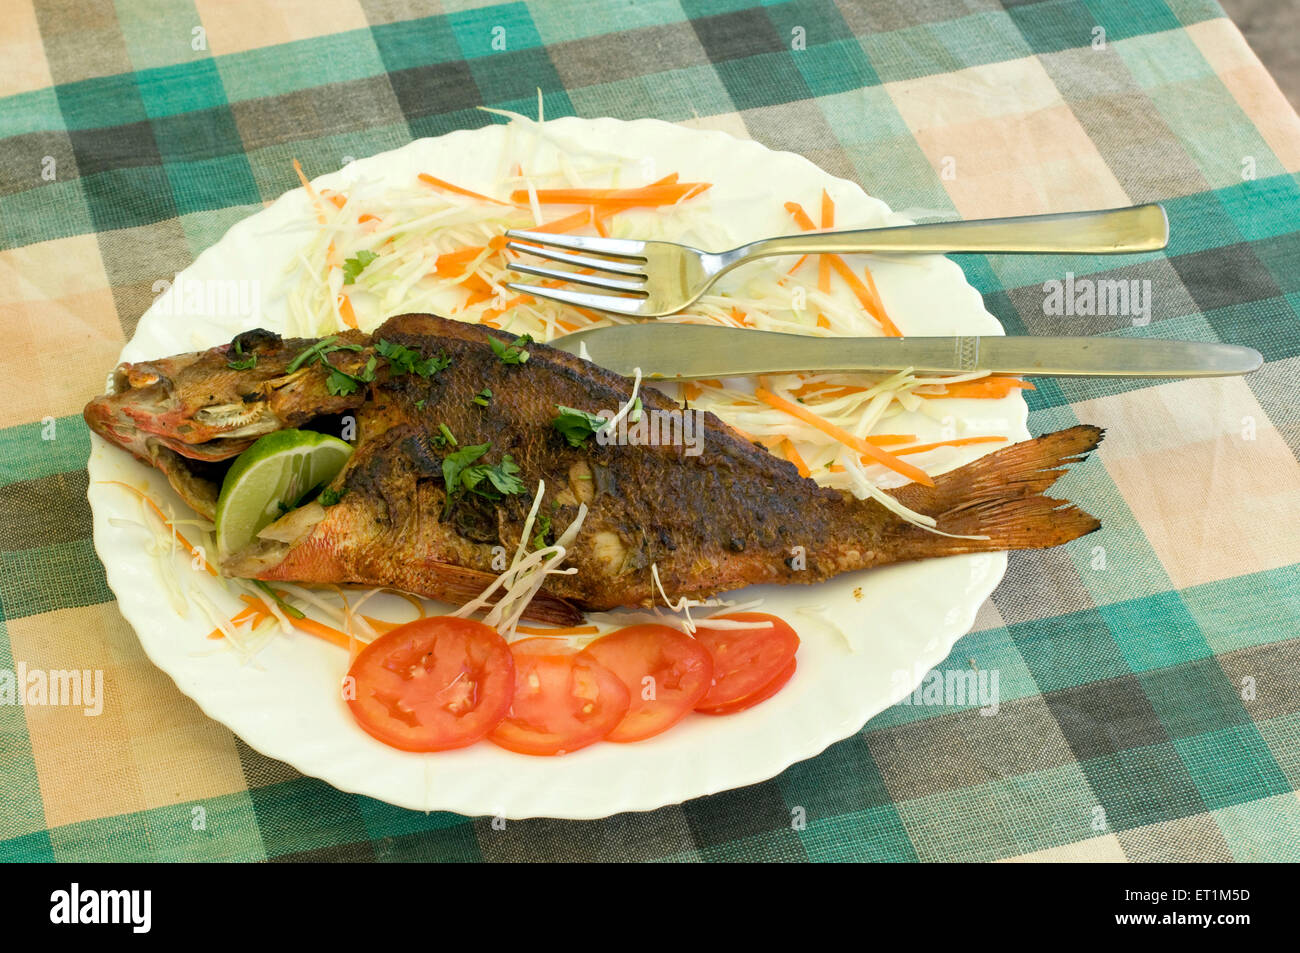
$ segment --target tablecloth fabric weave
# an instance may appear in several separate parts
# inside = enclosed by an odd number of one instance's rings
[[[1300,860],[1300,479],[1296,373],[1300,370],[1300,122],[1234,27],[1209,0],[916,3],[551,0],[497,4],[387,0],[15,1],[0,17],[0,357],[0,670],[98,668],[106,673],[106,705],[98,718],[68,708],[0,706],[0,858],[25,860],[242,859],[990,860],[1003,858]],[[1064,492],[1101,518],[1103,531],[1054,551],[1012,554],[1007,577],[942,669],[998,672],[1001,711],[987,718],[973,705],[898,705],[860,733],[766,783],[650,813],[590,822],[509,822],[410,812],[339,791],[261,756],[203,714],[151,665],[117,610],[92,546],[86,495],[88,435],[79,415],[160,286],[237,221],[296,184],[289,159],[299,156],[310,176],[422,137],[496,121],[479,104],[534,112],[540,87],[547,115],[651,117],[725,131],[798,153],[913,215],[972,218],[1164,201],[1173,225],[1168,253],[1128,258],[960,257],[964,270],[1010,333],[1119,334],[1236,342],[1260,349],[1269,363],[1252,377],[1197,382],[1043,381],[1029,397],[1035,433],[1086,421],[1110,428],[1102,451],[1069,475]],[[1151,316],[1054,317],[1044,313],[1045,281],[1077,277],[1150,281]]]

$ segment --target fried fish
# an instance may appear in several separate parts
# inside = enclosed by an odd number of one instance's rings
[[[589,512],[567,556],[575,574],[552,576],[529,610],[530,618],[575,622],[580,611],[651,605],[656,593],[652,566],[668,595],[701,598],[753,584],[815,583],[848,571],[950,554],[1056,546],[1098,529],[1097,520],[1067,502],[1042,495],[1058,476],[1101,441],[1100,428],[1078,426],[1012,445],[934,479],[934,486],[911,484],[889,492],[905,506],[935,518],[942,536],[906,522],[878,502],[820,486],[710,414],[704,414],[695,447],[681,441],[633,446],[604,441],[583,430],[585,415],[616,411],[628,403],[633,382],[567,353],[536,343],[520,344],[508,333],[422,314],[393,317],[371,335],[353,329],[325,339],[286,339],[266,330],[245,331],[225,346],[117,367],[111,393],[90,401],[83,415],[94,432],[163,471],[176,491],[198,512],[212,518],[224,469],[261,435],[285,428],[343,427],[354,454],[322,497],[292,509],[243,550],[219,555],[223,574],[255,579],[390,586],[457,604],[476,596],[498,574],[501,555],[517,546],[539,478],[546,481],[537,544],[559,537],[585,502]],[[681,414],[680,406],[654,388],[644,388],[639,412]]]

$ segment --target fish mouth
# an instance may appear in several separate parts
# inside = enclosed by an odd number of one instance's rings
[[[225,460],[238,455],[259,437],[285,426],[271,409],[264,393],[241,395],[212,394],[210,402],[187,401],[174,381],[190,362],[178,357],[164,361],[120,364],[113,375],[108,393],[88,403],[83,416],[92,430],[140,458],[152,462],[154,447],[162,446],[185,458],[210,462]]]
[[[197,357],[188,355],[159,361],[121,364],[114,370],[107,393],[89,402],[82,415],[92,431],[164,473],[175,490],[198,512],[211,518],[225,471],[231,462],[261,436],[284,427],[262,393],[245,396],[224,393],[202,394],[212,402],[188,400],[176,379]]]

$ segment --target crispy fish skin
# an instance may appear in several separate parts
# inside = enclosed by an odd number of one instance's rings
[[[164,470],[184,496],[202,501],[200,461],[236,455],[260,432],[301,425],[322,414],[352,414],[357,422],[354,454],[331,486],[344,495],[338,504],[302,506],[265,530],[261,540],[221,562],[226,574],[263,579],[389,585],[457,603],[476,595],[517,545],[537,481],[547,484],[542,509],[558,537],[586,503],[590,510],[566,561],[579,572],[551,577],[533,615],[564,622],[578,617],[573,607],[594,610],[654,603],[653,565],[668,595],[700,598],[757,583],[815,583],[844,572],[907,560],[970,552],[1055,546],[1093,531],[1100,523],[1070,504],[1041,495],[1063,470],[1096,446],[1103,432],[1083,425],[1011,446],[936,478],[934,488],[911,484],[892,492],[905,505],[935,517],[942,532],[985,539],[959,539],[927,532],[900,519],[878,503],[802,479],[792,464],[749,442],[712,414],[703,415],[703,451],[692,456],[683,445],[608,446],[593,438],[573,448],[552,425],[558,405],[612,413],[629,400],[633,382],[564,352],[531,342],[526,364],[505,364],[490,346],[489,336],[510,343],[512,335],[427,314],[394,316],[370,336],[354,331],[337,337],[364,350],[332,352],[328,358],[346,371],[362,369],[380,339],[451,360],[450,366],[430,378],[392,373],[381,357],[373,385],[343,398],[327,393],[328,369],[317,363],[286,373],[293,358],[315,342],[254,332],[240,349],[259,354],[255,369],[229,371],[233,345],[118,369],[119,393],[92,401],[85,414],[93,430]],[[444,423],[461,445],[491,444],[482,461],[493,465],[510,453],[528,490],[497,503],[463,498],[447,513],[441,461],[452,450],[435,441]],[[651,387],[642,390],[643,412],[680,410],[679,405]],[[228,408],[237,400],[246,413],[215,432],[210,405]],[[493,393],[486,407],[473,400],[486,387]]]

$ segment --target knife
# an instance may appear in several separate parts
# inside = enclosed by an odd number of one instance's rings
[[[638,368],[646,379],[685,380],[798,372],[884,372],[911,368],[919,372],[964,373],[979,371],[1019,375],[1180,378],[1242,375],[1259,369],[1263,357],[1251,348],[1227,344],[1142,338],[999,336],[921,337],[819,337],[714,326],[649,322],[596,328],[572,333],[552,341],[550,345],[629,377]]]

